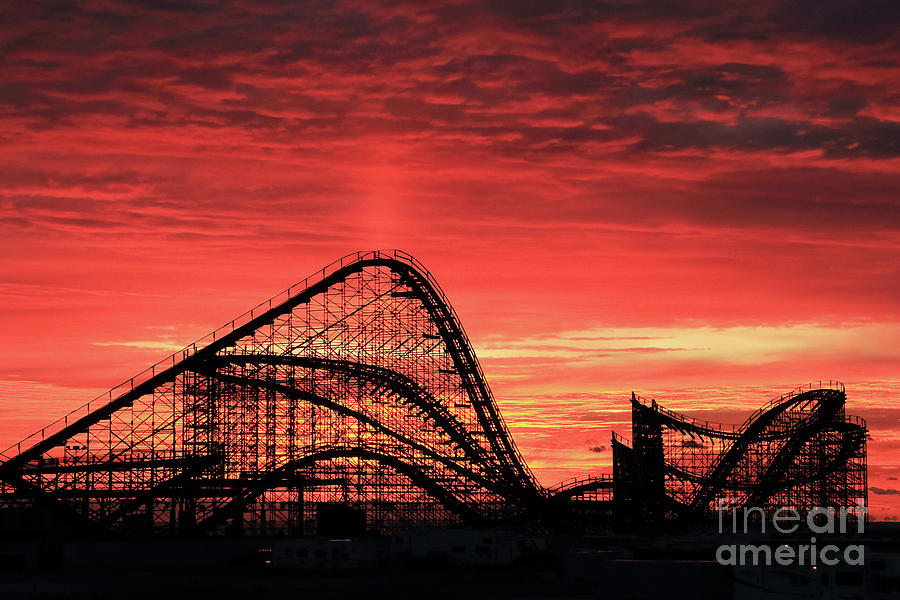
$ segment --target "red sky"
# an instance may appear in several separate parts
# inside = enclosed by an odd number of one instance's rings
[[[719,3],[601,2],[390,2],[146,2],[6,2],[0,10],[0,277],[0,445],[6,446],[349,251],[377,248],[404,248],[430,267],[457,308],[520,447],[543,482],[609,468],[608,430],[628,432],[627,395],[632,389],[675,409],[735,423],[770,398],[810,380],[841,378],[848,386],[848,411],[869,421],[870,502],[876,518],[900,518],[900,68],[900,10],[895,2],[764,1]]]

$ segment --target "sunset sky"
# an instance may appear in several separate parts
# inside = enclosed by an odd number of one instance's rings
[[[738,424],[760,404],[807,381],[836,378],[847,384],[848,410],[869,422],[870,505],[875,518],[900,519],[900,75],[900,3],[888,0],[858,3],[827,0],[698,2],[494,2],[100,1],[90,2],[7,2],[0,5],[0,276],[0,444],[3,448],[350,251],[380,248],[405,249],[429,267],[457,309],[522,453],[545,485],[578,474],[609,471],[609,431],[630,432],[627,396],[632,390],[673,409]]]

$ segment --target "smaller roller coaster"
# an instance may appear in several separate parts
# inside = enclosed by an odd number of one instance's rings
[[[615,514],[620,524],[645,525],[692,522],[715,514],[719,507],[757,507],[768,513],[786,506],[803,514],[817,507],[845,509],[855,516],[865,512],[858,507],[867,505],[866,424],[862,419],[845,415],[845,387],[838,381],[821,381],[803,386],[762,406],[740,426],[704,422],[669,410],[652,401],[632,394],[633,444],[614,434],[613,445]]]

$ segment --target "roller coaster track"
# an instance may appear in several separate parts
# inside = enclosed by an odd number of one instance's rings
[[[336,473],[330,480],[305,475],[296,480],[311,482],[352,478],[357,488],[352,504],[420,502],[422,492],[463,520],[489,520],[482,507],[505,505],[514,512],[543,496],[507,429],[457,315],[430,273],[411,256],[398,250],[350,254],[126,382],[5,451],[0,476],[7,488],[3,498],[58,506],[65,513],[77,512],[104,526],[113,526],[137,510],[155,514],[156,521],[166,521],[165,510],[193,516],[194,528],[220,522],[274,493],[266,485],[285,481],[287,470],[323,470]],[[324,501],[346,494],[321,483],[309,489]],[[310,447],[301,440],[326,438]]]
[[[78,531],[136,533],[314,533],[320,525],[318,508],[334,502],[364,513],[369,531],[389,532],[398,528],[516,523],[529,518],[568,526],[614,517],[613,510],[623,510],[623,521],[640,526],[655,516],[684,517],[691,522],[722,497],[739,498],[746,505],[771,503],[775,499],[809,505],[812,495],[836,504],[866,496],[865,421],[844,417],[844,385],[831,381],[808,384],[765,404],[740,425],[728,425],[692,418],[631,394],[634,445],[613,433],[614,476],[584,476],[545,490],[536,483],[506,426],[460,320],[431,274],[411,256],[398,250],[351,253],[0,453],[0,512],[38,510],[60,517]]]
[[[589,492],[601,490],[612,490],[614,486],[614,481],[610,475],[601,475],[599,476],[591,476],[576,478],[568,481],[562,482],[553,487],[547,489],[547,493],[553,501],[567,501],[579,495]]]
[[[839,452],[834,456],[828,458],[824,464],[801,477],[793,476],[788,478],[784,472],[773,468],[771,473],[782,473],[778,481],[770,481],[767,486],[768,491],[776,491],[789,486],[807,484],[817,481],[827,475],[835,473],[844,467],[848,458],[859,452],[864,446],[866,438],[865,429],[853,424],[848,424],[840,429],[842,438]],[[666,461],[665,466],[666,473],[682,480],[702,484],[708,479],[708,475],[689,472],[676,464]],[[739,481],[728,481],[728,489],[737,491],[754,492],[760,490],[760,484],[755,481]],[[753,501],[760,502],[763,494],[758,494],[753,500],[749,500],[745,503],[751,506]],[[783,456],[790,457],[789,453],[779,453]]]
[[[740,428],[741,434],[720,458],[711,472],[696,491],[691,503],[691,509],[698,510],[707,506],[719,489],[726,484],[750,445],[764,439],[781,438],[785,440],[771,461],[765,473],[754,482],[754,490],[747,502],[751,506],[758,504],[762,498],[768,497],[776,488],[775,481],[783,476],[783,471],[795,458],[800,447],[821,430],[822,425],[833,418],[843,406],[843,392],[821,389],[792,394],[755,413]],[[780,416],[792,409],[804,410],[819,399],[813,412],[791,427],[767,434],[766,430],[771,429]]]
[[[269,355],[229,355],[216,359],[216,363],[226,362],[247,364],[292,365],[320,369],[327,372],[351,375],[374,385],[373,394],[386,392],[400,399],[402,403],[421,409],[420,415],[426,415],[426,422],[429,418],[446,432],[463,452],[476,464],[491,471],[502,483],[502,470],[491,455],[475,440],[473,436],[456,417],[424,388],[412,380],[393,370],[351,361],[328,359],[313,357]],[[233,381],[242,385],[249,383],[259,386],[272,385],[268,382],[254,381],[220,375],[214,368],[207,371],[211,376]],[[278,385],[278,392],[302,394],[310,402],[327,403],[326,399],[317,398],[313,395]],[[358,421],[369,420],[366,416],[357,413],[353,415]],[[335,405],[330,407],[336,410],[347,410]],[[372,426],[381,427],[376,421]]]
[[[662,469],[666,480],[675,486],[671,500],[675,500],[683,514],[700,514],[708,510],[714,499],[721,500],[726,495],[732,503],[737,497],[744,506],[764,506],[773,502],[794,502],[802,486],[820,486],[835,475],[837,483],[815,501],[842,504],[850,497],[865,497],[865,445],[867,436],[865,422],[857,418],[844,416],[845,391],[842,383],[834,381],[819,381],[802,386],[763,405],[739,425],[725,425],[697,419],[671,411],[650,400],[632,394],[634,421],[642,423],[636,434],[641,436],[641,453],[649,453],[645,459],[638,453],[627,454],[631,460],[646,460],[651,473]],[[627,447],[628,441],[619,438],[618,443]],[[856,473],[850,480],[846,475],[855,469]]]

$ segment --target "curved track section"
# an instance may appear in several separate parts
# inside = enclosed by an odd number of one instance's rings
[[[755,507],[770,511],[782,507],[792,507],[802,512],[817,507],[844,508],[855,512],[858,505],[867,503],[866,463],[866,425],[861,419],[844,416],[845,390],[840,382],[818,382],[797,389],[764,405],[738,427],[700,421],[674,412],[636,396],[632,396],[633,446],[629,448],[619,441],[615,476],[618,490],[632,500],[631,517],[634,521],[651,522],[669,518],[698,517],[709,513],[721,505]]]
[[[543,498],[505,425],[460,321],[431,275],[409,255],[398,251],[375,251],[344,258],[109,393],[7,451],[0,473],[3,484],[0,509],[49,512],[106,531],[151,532],[240,531],[246,533],[309,533],[329,529],[327,508],[335,505],[364,516],[366,530],[385,532],[398,528],[493,522],[517,517]]]

